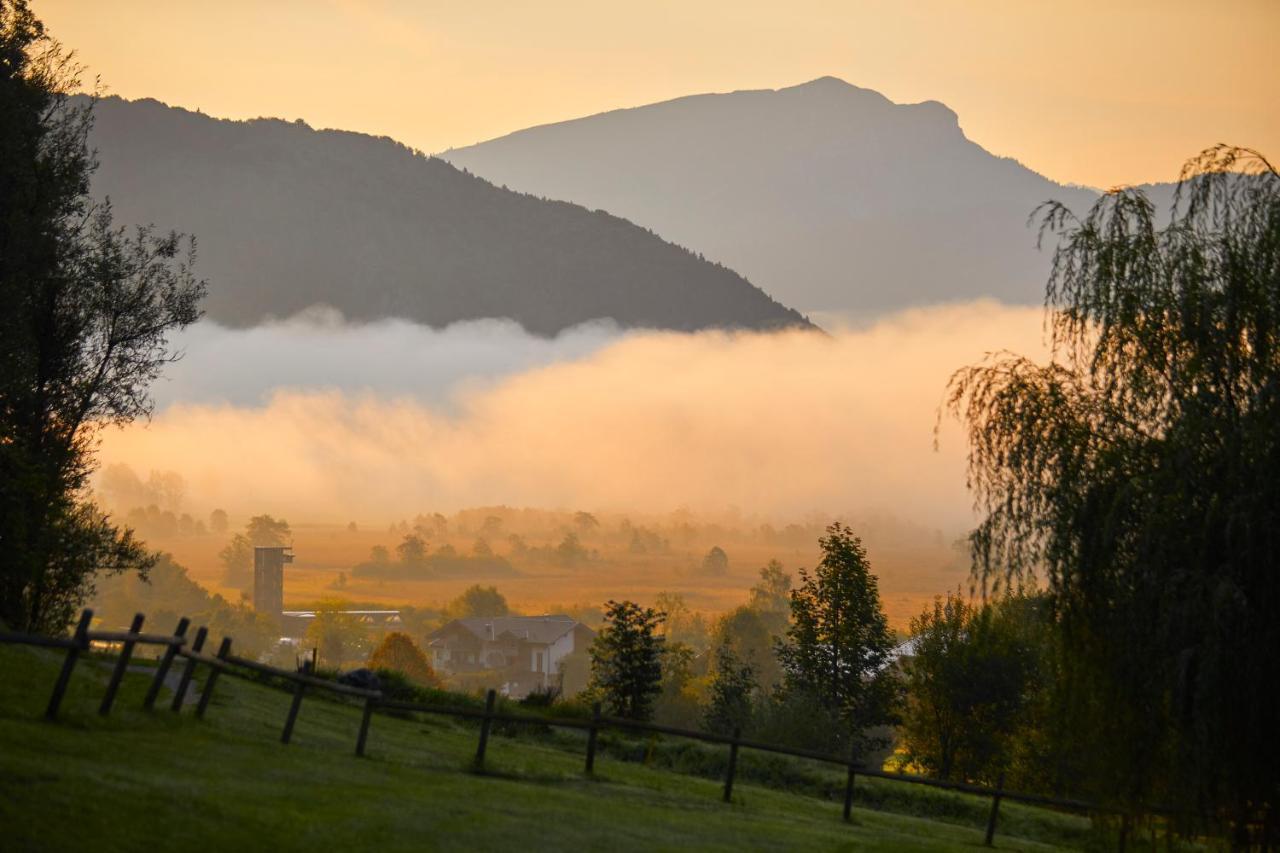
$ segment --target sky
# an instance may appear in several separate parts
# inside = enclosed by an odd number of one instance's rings
[[[1185,158],[1216,142],[1246,145],[1280,158],[1280,50],[1280,3],[1269,0],[1075,0],[1069,3],[992,0],[966,2],[875,0],[706,1],[546,0],[542,3],[444,0],[219,0],[34,0],[33,6],[57,38],[73,48],[110,94],[161,101],[227,118],[277,117],[391,137],[428,153],[468,145],[522,128],[702,92],[784,87],[829,74],[902,103],[938,99],[957,112],[966,135],[994,153],[1011,157],[1057,181],[1099,187],[1173,179]]]

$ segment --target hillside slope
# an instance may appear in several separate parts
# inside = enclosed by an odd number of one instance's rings
[[[700,95],[528,129],[440,156],[479,175],[520,190],[602,208],[653,229],[664,238],[693,247],[739,271],[783,301],[805,311],[881,312],[914,305],[989,297],[1015,303],[1040,302],[1050,257],[1038,251],[1026,218],[1038,204],[1053,197],[1081,211],[1098,196],[1093,190],[1059,185],[1007,158],[996,157],[965,137],[956,114],[941,103],[896,104],[877,93],[828,77],[790,88]]]
[[[493,737],[484,774],[470,771],[476,740],[476,727],[441,721],[374,717],[366,759],[351,755],[360,710],[315,698],[305,700],[291,746],[279,744],[279,728],[289,704],[288,693],[226,677],[219,682],[206,722],[160,709],[150,714],[137,710],[147,682],[143,673],[127,678],[109,719],[95,713],[108,666],[82,662],[71,684],[60,722],[49,724],[40,717],[49,686],[57,675],[59,655],[0,644],[0,819],[6,851],[175,849],[182,846],[203,850],[495,850],[652,850],[835,849],[941,851],[970,849],[982,843],[981,822],[968,817],[963,825],[858,808],[853,826],[840,821],[840,804],[740,783],[731,806],[720,802],[720,784],[601,757],[594,779],[583,776],[581,743],[568,750],[549,737]],[[1062,850],[1062,839],[1082,840],[1081,819],[1005,805],[998,846],[1010,850]]]
[[[616,216],[507,191],[386,139],[346,132],[313,130],[304,124],[276,120],[226,121],[147,100],[106,99],[98,103],[92,140],[101,164],[93,185],[94,193],[111,197],[119,223],[153,224],[195,234],[199,245],[198,273],[212,282],[205,307],[210,320],[243,327],[323,303],[358,321],[398,316],[438,327],[467,318],[510,317],[535,333],[551,334],[585,321],[609,317],[621,326],[689,330],[713,327],[763,329],[806,323],[801,316],[777,303],[733,271],[705,261]]]

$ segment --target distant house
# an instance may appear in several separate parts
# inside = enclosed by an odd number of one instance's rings
[[[428,648],[434,669],[445,674],[460,674],[487,670],[498,673],[502,680],[504,693],[517,699],[536,689],[560,685],[561,664],[568,655],[588,649],[596,633],[570,617],[563,615],[541,616],[476,617],[454,620],[428,635]]]

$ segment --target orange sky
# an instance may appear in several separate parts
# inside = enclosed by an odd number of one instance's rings
[[[1115,0],[944,2],[940,0],[793,0],[771,3],[742,0],[614,2],[597,0],[491,1],[327,0],[34,0],[34,9],[115,95],[149,97],[227,117],[275,116],[384,135],[429,152],[464,145],[528,126],[700,92],[786,86],[828,74],[880,91],[897,102],[939,99],[957,111],[967,135],[995,153],[1011,156],[1057,180],[1098,186],[1173,178],[1183,159],[1215,141],[1249,145],[1280,159],[1280,50],[1280,3],[1272,0]]]

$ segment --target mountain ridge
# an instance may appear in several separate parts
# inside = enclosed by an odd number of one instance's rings
[[[1051,252],[1039,252],[1027,219],[1038,204],[1053,197],[1080,211],[1099,197],[1093,188],[1059,184],[1013,159],[990,153],[965,135],[957,113],[937,100],[898,105],[880,93],[829,76],[788,87],[693,95],[529,128],[438,155],[462,168],[514,188],[609,210],[732,267],[786,303],[810,312],[843,312],[864,317],[926,304],[989,298],[1016,304],[1040,303]]]
[[[613,214],[509,190],[390,139],[341,130],[317,130],[302,122],[271,118],[224,120],[150,99],[107,98],[97,101],[91,142],[101,163],[93,181],[94,195],[111,197],[118,222],[153,223],[195,234],[200,246],[199,274],[212,282],[206,303],[209,319],[230,326],[246,326],[324,305],[355,321],[398,317],[435,326],[488,317],[508,317],[534,333],[550,335],[587,321],[609,319],[621,326],[689,331],[706,328],[769,329],[812,324],[733,271]]]

